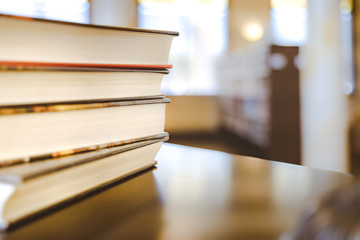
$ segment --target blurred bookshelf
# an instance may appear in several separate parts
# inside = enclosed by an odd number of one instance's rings
[[[300,164],[301,157],[300,128],[299,73],[297,63],[298,47],[277,46],[269,44],[265,41],[260,41],[237,50],[230,52],[219,61],[218,72],[218,76],[220,91],[219,97],[221,116],[221,127],[239,138],[243,142],[247,142],[260,150],[262,157],[285,162]]]
[[[221,107],[222,124],[224,128],[229,130],[257,145],[263,147],[268,144],[269,118],[269,88],[268,83],[269,69],[266,63],[266,57],[268,54],[269,50],[267,45],[257,43],[230,53],[219,61],[218,73],[219,85],[219,99]]]

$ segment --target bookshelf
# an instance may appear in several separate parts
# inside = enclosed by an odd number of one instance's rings
[[[240,138],[263,149],[265,153],[265,157],[275,160],[300,164],[300,115],[299,92],[299,72],[297,68],[297,63],[298,47],[287,47],[271,45],[264,41],[261,41],[256,43],[231,52],[219,61],[218,72],[219,87],[220,89],[219,99],[221,111],[221,127],[233,133]]]

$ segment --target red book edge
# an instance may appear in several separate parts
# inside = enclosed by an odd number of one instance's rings
[[[14,61],[0,61],[0,66],[11,67],[21,68],[22,67],[44,67],[57,68],[55,67],[64,68],[91,68],[95,69],[99,68],[104,69],[168,69],[172,68],[172,65],[166,64],[111,64],[89,63],[71,63],[49,62],[34,62]]]

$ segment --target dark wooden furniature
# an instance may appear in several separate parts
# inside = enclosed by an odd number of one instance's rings
[[[339,185],[352,181],[351,175],[308,168],[284,163],[228,154],[220,152],[169,144],[164,144],[156,159],[158,163],[157,168],[138,174],[82,199],[60,207],[56,210],[17,226],[0,235],[0,240],[25,239],[214,239],[278,239],[281,235],[295,224],[302,210],[310,200]]]

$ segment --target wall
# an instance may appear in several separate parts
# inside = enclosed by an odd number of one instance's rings
[[[90,9],[90,22],[93,24],[129,27],[137,27],[137,0],[91,0]]]
[[[213,96],[168,96],[173,101],[167,105],[166,112],[166,121],[165,131],[172,133],[194,133],[213,132],[217,131],[219,124],[219,110],[217,97]]]
[[[243,35],[244,28],[247,24],[256,23],[261,24],[265,30],[269,27],[270,15],[270,0],[229,0],[229,50],[233,50],[238,49],[247,45],[250,43]]]

